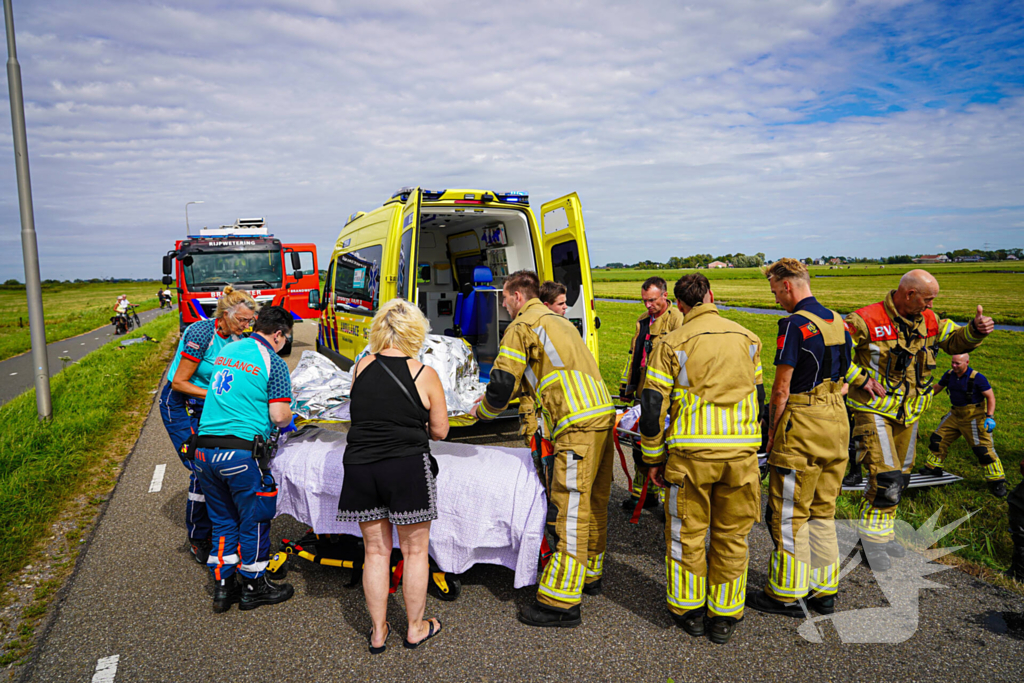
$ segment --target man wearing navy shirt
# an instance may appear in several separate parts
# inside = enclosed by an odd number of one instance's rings
[[[852,340],[840,316],[819,304],[810,291],[808,268],[796,259],[782,258],[765,270],[777,302],[791,315],[780,322],[775,361],[776,373],[771,396],[768,432],[769,501],[765,519],[775,545],[764,590],[748,593],[746,604],[755,610],[804,618],[805,606],[822,614],[832,614],[838,588],[839,556],[834,524],[835,505],[848,460],[849,424],[843,398],[844,377],[850,364]]]
[[[952,355],[951,370],[946,372],[939,381],[934,393],[947,389],[950,397],[951,409],[942,419],[936,431],[930,435],[928,464],[920,473],[941,476],[943,464],[951,444],[963,435],[983,468],[984,476],[992,493],[998,497],[1005,497],[1007,493],[1005,473],[994,447],[992,433],[996,427],[994,416],[996,402],[993,389],[984,375],[969,367],[969,354]]]

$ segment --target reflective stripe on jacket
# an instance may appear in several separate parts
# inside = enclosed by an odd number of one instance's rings
[[[913,321],[897,314],[893,301],[894,289],[882,301],[849,314],[846,319],[846,326],[853,340],[854,348],[853,358],[845,379],[850,385],[846,404],[853,410],[878,414],[906,425],[913,424],[930,405],[933,397],[932,373],[936,366],[938,349],[952,355],[969,352],[981,344],[982,337],[974,333],[970,325],[961,327],[947,319],[938,319],[934,312],[927,309]],[[869,377],[881,384],[887,392],[884,397],[874,397],[863,388]]]
[[[761,343],[757,335],[736,323],[721,317],[713,304],[699,304],[686,315],[682,327],[664,337],[654,348],[648,365],[646,389],[641,399],[641,447],[644,460],[650,464],[662,463],[668,451],[686,457],[686,451],[727,450],[729,458],[736,457],[737,452],[755,453],[761,443],[760,408],[758,385],[762,385]],[[667,431],[661,430],[667,412],[671,419]]]
[[[601,377],[597,363],[574,325],[563,317],[553,313],[537,299],[530,299],[505,331],[491,374],[486,394],[478,409],[478,415],[483,419],[494,419],[517,393],[533,395],[544,416],[545,434],[554,439],[567,430],[580,431],[610,429],[614,424],[614,405]]]

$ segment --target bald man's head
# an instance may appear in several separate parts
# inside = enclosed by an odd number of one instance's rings
[[[965,353],[951,356],[951,367],[958,376],[962,376],[967,370],[969,366],[969,354]]]
[[[913,318],[919,315],[926,309],[930,309],[939,291],[938,281],[927,271],[920,269],[916,269],[907,272],[901,279],[897,290],[893,297],[895,307],[900,315],[909,318]]]

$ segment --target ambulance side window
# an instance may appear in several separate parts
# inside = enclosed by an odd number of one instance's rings
[[[579,298],[583,280],[578,246],[575,239],[555,245],[551,248],[553,275],[554,280],[566,286],[566,302],[569,307],[573,306]]]
[[[334,264],[336,273],[334,287],[336,309],[360,313],[370,314],[377,310],[379,302],[380,276],[380,265],[383,253],[383,245],[373,245],[339,255]]]

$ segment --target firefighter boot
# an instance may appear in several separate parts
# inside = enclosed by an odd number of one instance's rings
[[[602,577],[589,583],[584,583],[583,592],[588,595],[596,596],[601,594],[603,590]]]
[[[670,613],[677,626],[678,626],[691,636],[698,637],[705,635],[706,631],[705,621],[706,613],[706,608],[700,608],[689,611],[681,615],[671,611]]]
[[[230,609],[231,604],[238,602],[241,597],[242,587],[236,582],[234,574],[225,579],[221,579],[215,583],[213,602],[213,609],[214,613],[224,613]]]
[[[762,590],[747,592],[745,603],[746,606],[761,612],[783,615],[798,618],[802,618],[806,615],[798,602],[786,603],[777,600]]]
[[[828,615],[835,612],[835,605],[836,595],[828,595],[822,596],[809,597],[806,602],[808,607],[821,615]]]
[[[737,623],[742,620],[734,617],[722,616],[714,616],[709,620],[708,631],[709,638],[713,643],[720,644],[726,644],[731,638],[735,630]]]
[[[1005,498],[1008,494],[1005,478],[1004,479],[996,480],[987,482],[988,487],[993,496],[1000,498]]]
[[[580,605],[576,605],[564,610],[552,608],[535,601],[535,602],[522,607],[518,615],[518,620],[527,625],[541,627],[563,627],[572,628],[578,626],[581,622]]]
[[[212,542],[211,538],[200,539],[196,538],[190,538],[189,541],[190,548],[189,549],[191,555],[195,562],[203,566],[207,566],[208,559],[212,548]]]
[[[906,548],[896,540],[892,539],[883,545],[886,553],[893,558],[902,558],[906,556],[907,552]]]
[[[944,472],[941,467],[932,467],[926,466],[917,471],[919,474],[923,475],[939,477],[943,476]]]
[[[864,541],[862,544],[864,558],[867,562],[871,570],[875,572],[884,572],[888,571],[891,565],[886,543],[875,543]]]
[[[293,587],[287,583],[276,584],[271,581],[265,573],[254,579],[242,578],[243,589],[239,609],[244,611],[254,609],[260,606],[281,603],[291,598],[294,593]]]
[[[851,461],[850,468],[850,472],[842,479],[842,487],[860,487],[863,481],[862,467],[859,463]]]

